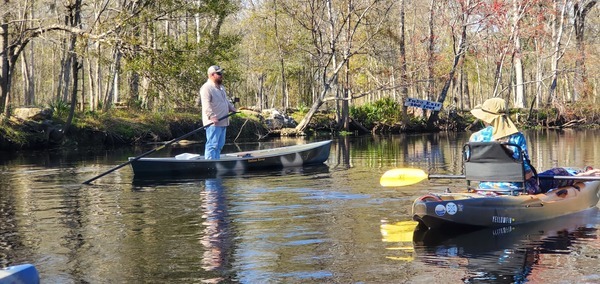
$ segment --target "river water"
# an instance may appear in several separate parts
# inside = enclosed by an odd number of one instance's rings
[[[81,183],[152,148],[78,149],[47,151],[0,152],[0,267],[24,263],[33,263],[40,273],[42,283],[422,283],[516,283],[528,281],[535,283],[600,283],[600,231],[600,214],[598,208],[547,222],[498,230],[481,230],[473,232],[415,232],[410,209],[413,200],[423,194],[463,186],[465,181],[436,179],[400,188],[380,187],[378,178],[387,170],[400,167],[420,168],[435,174],[461,174],[461,148],[468,138],[468,133],[442,133],[381,137],[354,137],[334,139],[329,160],[321,167],[296,168],[217,178],[177,180],[135,180],[129,167],[121,168],[87,185]],[[539,170],[554,166],[571,166],[600,165],[600,130],[582,131],[526,131],[533,164]],[[302,139],[283,139],[268,142],[227,144],[224,152],[274,147],[308,142]],[[198,144],[163,149],[152,156],[166,156],[203,150]]]

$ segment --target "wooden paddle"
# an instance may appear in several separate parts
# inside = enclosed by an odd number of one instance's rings
[[[211,123],[207,124],[188,133],[177,138],[171,140],[158,147],[146,152],[119,165],[101,174],[83,182],[83,184],[89,184],[93,181],[108,174],[129,164],[140,159],[141,158],[147,156],[172,144],[176,142],[184,139],[214,124],[212,121]],[[238,112],[232,112],[218,119],[220,121]]]
[[[411,185],[418,183],[426,179],[465,179],[465,175],[431,175],[420,169],[410,168],[396,168],[385,172],[380,179],[380,184],[385,187],[397,187]],[[539,178],[542,179],[569,180],[594,181],[600,180],[600,176],[546,176],[540,175]]]

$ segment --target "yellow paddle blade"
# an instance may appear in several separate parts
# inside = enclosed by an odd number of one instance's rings
[[[381,186],[388,187],[394,186],[398,187],[401,186],[405,186],[415,184],[423,180],[428,178],[428,174],[421,169],[407,168],[397,168],[385,172],[380,179]]]

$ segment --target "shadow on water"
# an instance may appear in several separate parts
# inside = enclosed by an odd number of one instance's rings
[[[585,211],[541,222],[537,222],[519,226],[510,226],[499,228],[487,228],[468,232],[424,230],[416,229],[413,234],[414,248],[416,259],[430,265],[446,267],[459,267],[466,268],[469,272],[469,277],[463,280],[467,283],[482,281],[493,281],[497,283],[517,283],[526,282],[528,277],[539,267],[539,262],[544,254],[571,254],[574,242],[596,238],[599,208],[595,207]]]

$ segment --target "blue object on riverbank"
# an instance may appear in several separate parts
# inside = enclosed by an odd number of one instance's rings
[[[34,266],[30,264],[22,264],[8,267],[0,269],[0,284],[39,284],[39,276],[38,272]]]

